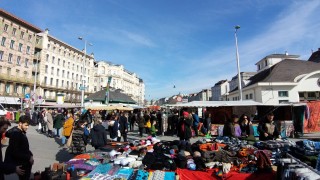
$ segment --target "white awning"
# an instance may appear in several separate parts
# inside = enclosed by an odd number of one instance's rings
[[[21,103],[20,101],[19,103],[19,98],[15,97],[10,97],[0,96],[0,102],[1,104],[5,104],[20,105]]]
[[[172,105],[168,105],[168,106],[175,107],[217,107],[234,106],[258,106],[263,104],[255,101],[250,100],[246,100],[244,101],[194,101],[187,103],[176,104]]]

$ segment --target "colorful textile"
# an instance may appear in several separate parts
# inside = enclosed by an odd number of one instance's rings
[[[125,179],[129,179],[133,174],[134,170],[131,168],[122,168],[117,172],[116,177],[118,178]]]
[[[148,180],[149,174],[149,172],[142,170],[138,170],[137,177],[136,175],[136,180]]]
[[[208,170],[207,172],[199,171],[193,171],[185,169],[177,169],[177,171],[176,171],[180,179],[181,180],[221,180],[221,177],[217,177],[214,171],[215,170]],[[276,172],[273,171],[269,173],[240,173],[232,171],[227,174],[223,174],[222,177],[223,179],[232,180],[242,180],[253,179],[251,180],[258,179],[266,179],[264,180],[275,179],[276,177]]]
[[[309,112],[307,118],[305,122],[304,120],[304,133],[319,132],[320,130],[320,124],[319,126],[320,120],[320,101],[312,101],[307,103],[307,107],[309,108],[309,111],[308,110],[305,112]]]

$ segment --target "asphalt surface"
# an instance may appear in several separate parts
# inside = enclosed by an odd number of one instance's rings
[[[67,149],[59,147],[61,144],[61,139],[55,138],[49,138],[46,136],[37,132],[37,126],[30,126],[27,132],[27,136],[29,141],[30,148],[33,153],[35,162],[32,168],[32,173],[39,171],[43,171],[47,167],[51,165],[56,162],[61,162],[59,163],[65,162],[71,159],[73,155],[68,153]],[[315,133],[311,134],[307,134],[303,137],[299,139],[290,139],[294,141],[304,139],[311,139],[318,140],[320,137],[320,133]],[[137,129],[139,128],[135,127],[135,131],[128,133],[128,140],[140,139]],[[175,140],[179,138],[175,136],[158,136],[157,138],[161,140]],[[7,180],[13,180],[17,179],[17,175],[13,174],[5,177]],[[87,145],[87,152],[91,152],[95,150],[91,145]],[[191,143],[195,142],[204,137],[191,138]],[[2,148],[3,158],[6,148],[6,143]],[[12,127],[17,125],[16,124],[12,124]]]

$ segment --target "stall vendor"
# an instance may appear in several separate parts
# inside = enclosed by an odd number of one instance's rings
[[[269,113],[266,118],[261,122],[260,122],[258,127],[259,135],[259,140],[263,141],[268,140],[273,140],[279,138],[281,138],[279,131],[273,120],[274,119],[274,115],[273,113]]]

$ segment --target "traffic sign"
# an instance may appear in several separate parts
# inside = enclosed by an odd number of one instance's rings
[[[25,94],[25,98],[28,99],[30,99],[30,94]]]
[[[85,90],[85,87],[81,86],[80,85],[79,90]]]

